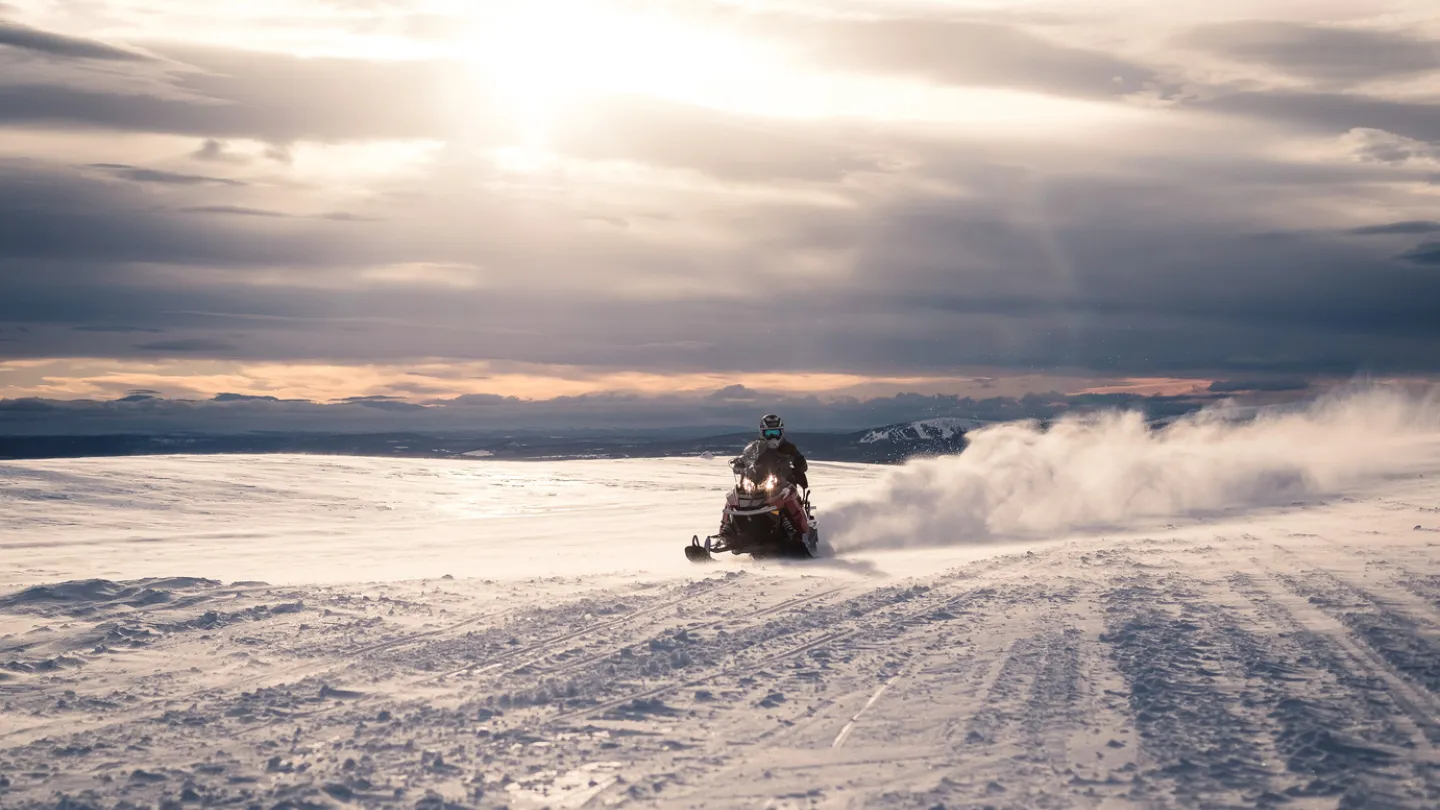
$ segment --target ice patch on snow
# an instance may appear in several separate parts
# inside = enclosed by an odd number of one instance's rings
[[[1301,410],[1267,412],[1242,420],[1238,411],[1221,405],[1151,430],[1139,412],[1116,412],[1064,419],[1045,430],[1032,423],[1005,423],[969,433],[970,446],[961,454],[911,462],[878,482],[871,491],[829,510],[824,521],[832,547],[839,552],[864,549],[951,545],[1050,536],[1074,530],[1119,528],[1143,519],[1292,503],[1298,499],[1340,492],[1392,474],[1414,471],[1440,443],[1440,395],[1417,396],[1387,389],[1354,390],[1322,399]]]

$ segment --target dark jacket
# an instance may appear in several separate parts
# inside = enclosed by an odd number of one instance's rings
[[[764,475],[774,474],[782,480],[787,480],[803,488],[809,487],[807,474],[808,462],[795,444],[786,439],[782,439],[778,447],[772,450],[764,439],[753,441],[732,464],[741,468],[752,464]]]

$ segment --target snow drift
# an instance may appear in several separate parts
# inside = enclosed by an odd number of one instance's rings
[[[1391,475],[1415,472],[1440,444],[1440,397],[1371,387],[1325,397],[1300,410],[1270,411],[1248,416],[1232,406],[1218,406],[1154,430],[1138,412],[1117,412],[1063,419],[1046,430],[1033,423],[1011,423],[975,431],[964,454],[911,462],[879,481],[870,492],[829,509],[823,524],[836,551],[943,545],[1038,537],[1071,531],[1122,528],[1141,519],[1288,504],[1298,499],[1334,494]]]

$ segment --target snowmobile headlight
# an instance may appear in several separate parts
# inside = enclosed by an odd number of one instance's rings
[[[768,492],[773,491],[779,482],[776,476],[772,475],[767,478],[763,484],[763,488]]]

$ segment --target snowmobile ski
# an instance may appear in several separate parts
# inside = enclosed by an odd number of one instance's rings
[[[693,563],[704,563],[715,562],[709,551],[704,545],[702,545],[698,535],[693,537],[691,543],[685,549],[686,558]]]

